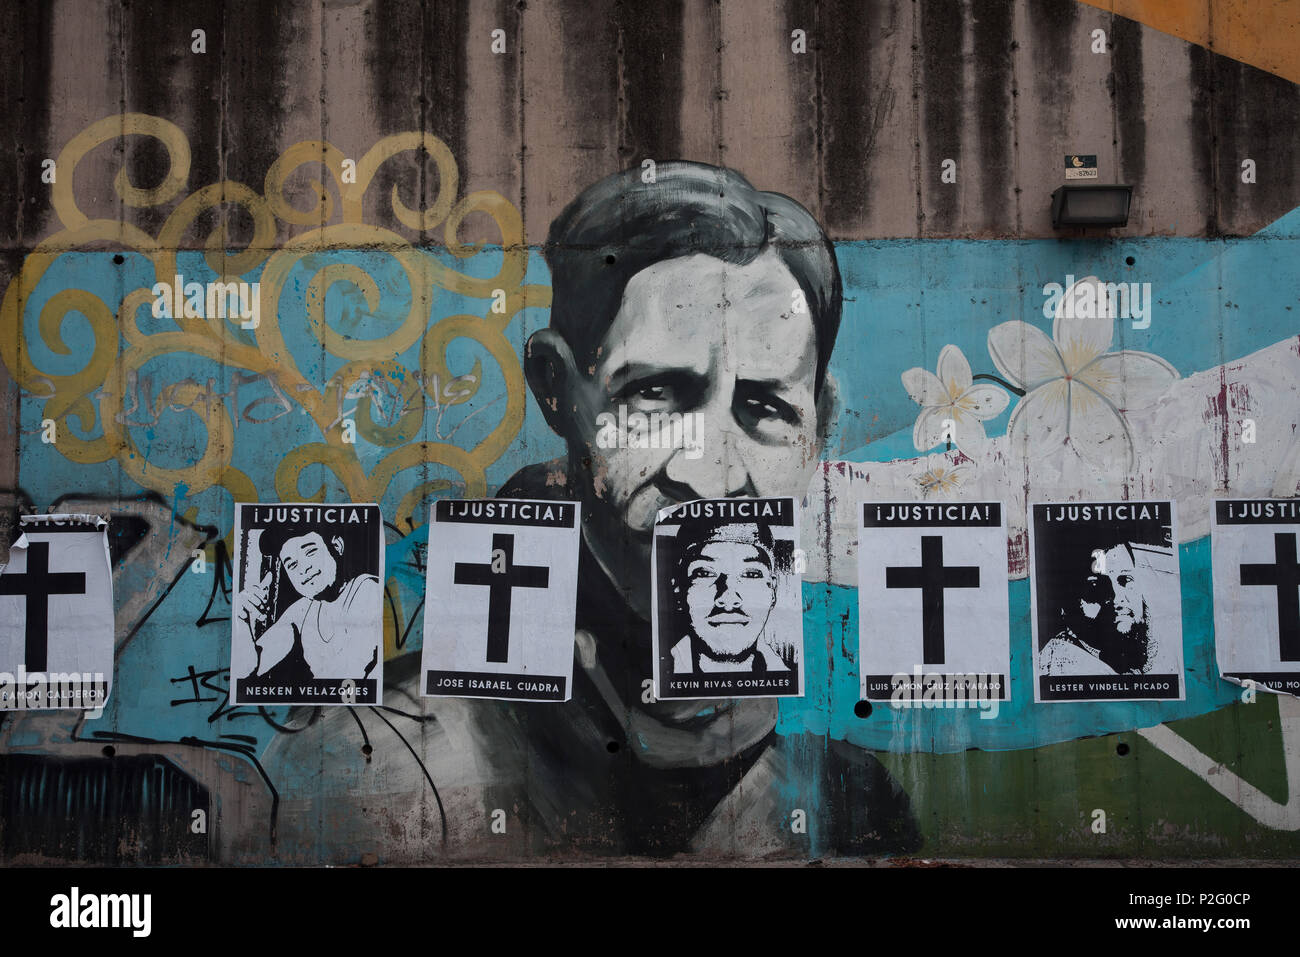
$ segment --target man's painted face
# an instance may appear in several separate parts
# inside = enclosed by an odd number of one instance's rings
[[[817,354],[814,325],[807,309],[793,310],[798,283],[774,251],[768,251],[746,266],[735,266],[703,254],[669,260],[644,269],[629,280],[620,309],[603,340],[584,403],[576,409],[592,461],[593,493],[615,513],[629,538],[648,549],[656,513],[662,507],[693,499],[739,496],[803,496],[819,453],[815,395]],[[645,416],[651,427],[634,435],[635,413]]]
[[[692,632],[702,640],[713,657],[719,660],[734,660],[748,655],[754,648],[765,626],[776,598],[774,577],[769,558],[759,547],[743,542],[715,541],[704,545],[686,567],[686,603]]]
[[[333,555],[319,533],[311,532],[305,535],[288,540],[282,547],[280,554],[282,565],[294,587],[304,597],[313,598],[334,584],[337,572],[337,565]]]
[[[1107,550],[1102,557],[1104,572],[1091,572],[1086,576],[1080,607],[1085,617],[1103,627],[1110,628],[1122,636],[1127,636],[1145,616],[1145,602],[1138,583],[1133,562],[1126,547],[1119,545]]]

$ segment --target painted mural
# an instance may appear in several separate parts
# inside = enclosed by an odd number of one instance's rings
[[[355,160],[324,139],[296,142],[272,159],[262,181],[195,183],[186,133],[163,117],[133,111],[96,120],[63,146],[49,200],[59,225],[22,258],[0,301],[0,357],[18,392],[18,487],[4,491],[7,513],[69,512],[106,518],[116,604],[113,693],[103,709],[0,716],[0,855],[7,859],[333,864],[603,856],[812,859],[829,856],[1295,855],[1300,849],[1300,707],[1292,695],[1250,694],[1218,674],[1209,534],[1217,500],[1300,496],[1299,209],[1252,236],[1210,240],[1149,235],[1110,242],[998,239],[836,240],[783,182],[752,181],[742,162],[664,161],[605,170],[562,201],[545,237],[525,234],[522,210],[496,190],[461,191],[460,156],[429,131],[387,134]],[[568,700],[525,702],[422,695],[425,636],[458,623],[425,616],[434,503],[490,498],[581,503],[574,656]],[[864,502],[1001,503],[1009,631],[989,666],[1011,689],[986,707],[897,707],[863,691],[859,636],[874,608],[862,603],[858,548]],[[374,589],[382,605],[378,662],[356,664],[382,678],[382,704],[233,703],[231,624],[261,607],[238,582],[237,505],[375,503],[385,531]],[[777,499],[798,505],[797,541],[781,539],[780,568],[799,573],[780,607],[804,624],[798,657],[772,654],[764,668],[796,667],[803,694],[692,699],[656,695],[651,561],[659,512],[690,500]],[[1149,546],[1171,569],[1182,651],[1159,659],[1177,678],[1177,696],[1036,702],[1037,677],[1110,671],[1101,630],[1078,618],[1035,637],[1031,536],[1034,504],[1169,502],[1178,520],[1154,522]],[[124,166],[113,181],[117,204],[155,214],[155,229],[93,215],[76,185],[79,164],[103,166],[105,145],[143,139],[167,157],[158,186],[140,188]],[[1109,560],[1114,628],[1148,630],[1171,586],[1123,602],[1135,551],[1105,534],[1086,542]],[[437,173],[420,206],[407,205],[387,174],[424,163]],[[734,525],[700,541],[777,555],[775,543]],[[1114,762],[1155,767],[1141,792]]]

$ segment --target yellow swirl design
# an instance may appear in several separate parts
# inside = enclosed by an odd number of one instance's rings
[[[183,196],[190,174],[190,146],[179,127],[159,117],[128,113],[95,122],[69,141],[58,157],[51,202],[62,228],[35,247],[0,299],[0,321],[20,335],[0,337],[0,361],[59,429],[56,450],[74,463],[115,461],[130,480],[168,496],[182,483],[191,495],[219,487],[236,502],[274,495],[283,500],[324,500],[327,488],[304,478],[312,465],[328,471],[354,501],[381,501],[399,474],[418,469],[398,490],[396,523],[404,529],[418,523],[421,502],[460,485],[468,496],[486,494],[486,469],[501,457],[522,427],[526,395],[520,362],[504,331],[520,308],[550,306],[550,287],[523,284],[529,256],[520,212],[500,194],[482,190],[458,198],[459,170],[448,146],[427,132],[403,132],[381,139],[354,164],[328,142],[306,141],[291,145],[269,167],[261,191],[231,180],[204,185]],[[200,250],[217,283],[236,283],[260,270],[260,323],[255,329],[241,328],[241,315],[154,315],[153,285],[125,288],[116,308],[90,289],[58,288],[44,298],[38,316],[27,316],[44,278],[64,254],[107,246],[148,258],[154,282],[171,284],[179,273],[178,250]],[[113,186],[124,207],[170,207],[155,236],[117,219],[96,218],[79,207],[75,186],[78,165],[99,147],[138,135],[160,141],[168,157],[167,175],[155,188],[140,188],[120,168]],[[246,415],[241,426],[237,387],[263,380],[276,396],[253,404],[310,422],[318,437],[295,448],[258,448],[273,472],[274,489],[261,489],[232,462],[238,429],[259,428],[272,417]],[[416,161],[429,156],[437,173],[426,208],[411,209],[392,191],[388,201],[392,228],[364,222],[365,196],[384,163]],[[192,461],[182,466],[159,464],[131,433],[134,426],[180,415]],[[482,359],[470,371],[450,369],[447,350],[455,339],[473,340],[499,368],[506,395],[484,395]],[[501,257],[497,274],[485,280],[451,268],[408,236],[440,230],[451,257],[463,261],[484,254]],[[496,423],[471,448],[440,432],[447,409],[467,406]],[[329,324],[326,302],[333,295],[346,295],[381,333],[364,339]],[[323,383],[316,367],[300,370],[288,343],[309,341],[344,364]],[[486,301],[482,313],[433,317],[438,290]],[[458,238],[470,216],[487,216],[500,236],[491,249]],[[54,373],[33,360],[33,345],[59,356],[87,356],[74,373]],[[252,221],[252,235],[245,248],[233,248],[223,222],[235,210]],[[398,277],[411,304],[400,317],[379,312],[382,297],[392,294]],[[144,394],[138,383],[180,368],[206,370]],[[356,443],[347,441],[348,423],[340,421],[340,396],[351,406]],[[321,253],[364,249],[360,262],[341,262]],[[383,452],[367,472],[358,453],[360,445]],[[73,315],[84,318],[90,334],[72,337],[68,321]],[[397,265],[379,274],[368,271],[371,259]],[[293,203],[307,190],[314,198],[309,209]],[[430,477],[434,466],[458,479]]]

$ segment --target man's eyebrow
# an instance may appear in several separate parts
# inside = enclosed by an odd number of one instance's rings
[[[622,364],[606,377],[607,389],[616,392],[631,382],[669,375],[698,376],[704,374],[701,370],[689,365],[663,365],[635,361]]]
[[[738,379],[737,387],[745,386],[756,391],[766,391],[774,393],[780,393],[790,391],[791,381],[777,378],[767,379]]]

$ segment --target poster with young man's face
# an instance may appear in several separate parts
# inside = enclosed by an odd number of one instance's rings
[[[1031,505],[1030,543],[1036,701],[1180,700],[1184,699],[1180,580],[1174,503],[1166,501],[1122,501],[1101,503],[1044,503]]]
[[[262,503],[237,505],[232,613],[231,704],[342,705],[373,705],[382,703],[383,524],[379,509],[375,504]]]
[[[1300,561],[1297,557],[1297,542],[1300,537],[1300,500],[1251,500],[1227,499],[1216,501],[1212,531],[1212,557],[1216,656],[1221,676],[1236,682],[1252,681],[1261,689],[1300,696]]]
[[[653,640],[654,694],[659,699],[687,699],[802,696],[804,679],[801,586],[795,560],[798,525],[797,502],[792,498],[732,498],[693,501],[658,511],[653,542]]]

